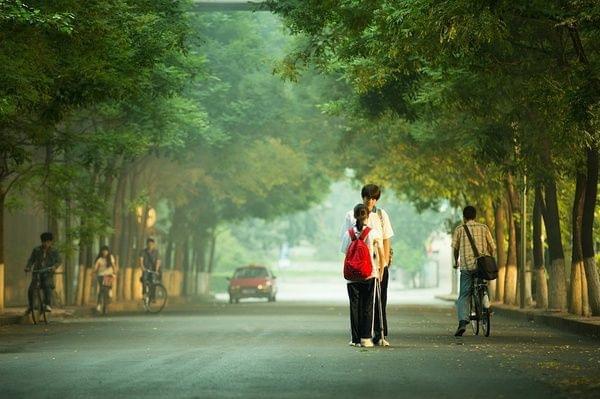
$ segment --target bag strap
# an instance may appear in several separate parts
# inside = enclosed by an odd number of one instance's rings
[[[382,211],[382,209],[378,208],[377,209],[377,213],[379,217],[381,224],[382,229],[382,233],[383,235],[384,227],[384,221]]]
[[[465,230],[471,246],[474,254],[476,258],[479,258],[480,256],[479,252],[475,244],[474,240],[468,227],[466,224],[463,224],[463,226]]]
[[[369,234],[371,230],[368,226],[364,228],[359,238],[359,239],[364,241],[368,234]]]
[[[348,234],[350,235],[351,241],[353,241],[357,239],[355,233],[354,234],[354,229],[353,227],[348,230]]]

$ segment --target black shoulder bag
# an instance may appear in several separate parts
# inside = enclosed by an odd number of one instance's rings
[[[498,276],[498,269],[496,261],[494,257],[487,255],[480,255],[470,231],[466,224],[463,225],[470,243],[474,254],[476,258],[477,272],[478,277],[487,280],[495,280]]]

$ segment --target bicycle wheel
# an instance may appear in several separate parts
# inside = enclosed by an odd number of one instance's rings
[[[102,285],[101,305],[101,313],[102,315],[106,315],[107,314],[108,298],[108,288],[103,286]]]
[[[478,300],[478,296],[476,292],[475,292],[471,295],[470,308],[470,320],[474,335],[478,335],[479,333],[479,324],[480,316],[478,304],[477,305]]]
[[[36,290],[33,295],[31,306],[30,316],[33,323],[33,324],[37,324],[37,323],[40,319],[40,301],[39,292],[40,291]]]
[[[33,296],[33,301],[31,315],[32,320],[34,324],[42,323],[47,324],[48,322],[44,301],[42,299],[42,294],[41,289],[37,289]]]
[[[159,313],[165,307],[167,300],[167,292],[165,287],[161,284],[156,284],[148,290],[145,298],[144,299],[144,305],[147,312],[152,313]],[[154,295],[151,294],[153,290]]]
[[[481,321],[483,332],[485,337],[489,337],[491,329],[491,317],[490,313],[491,313],[489,308],[483,308],[483,297],[487,292],[487,290],[483,290],[479,293],[481,294],[481,298],[480,303],[482,304]]]

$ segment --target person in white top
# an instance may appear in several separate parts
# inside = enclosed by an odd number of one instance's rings
[[[389,342],[384,338],[388,336],[387,315],[386,309],[387,301],[387,295],[389,279],[389,268],[392,259],[391,240],[394,233],[389,216],[386,211],[380,208],[376,207],[377,203],[381,196],[381,190],[378,185],[368,184],[361,189],[361,195],[363,203],[369,211],[367,225],[372,229],[379,230],[382,239],[384,268],[381,277],[381,298],[377,297],[377,300],[381,300],[383,327],[385,337],[381,337],[381,328],[375,329],[374,338],[374,342],[378,345],[385,346],[389,346]],[[345,231],[356,222],[352,210],[346,214],[344,225],[342,230]],[[374,312],[374,325],[380,325],[379,312]]]
[[[100,313],[101,310],[101,306],[100,302],[105,278],[108,280],[112,280],[116,274],[116,264],[114,256],[112,255],[108,246],[102,246],[98,255],[95,261],[93,273],[97,276],[96,277],[98,285],[97,308]]]
[[[376,264],[374,261],[372,275],[364,281],[348,281],[347,288],[349,298],[350,312],[351,338],[350,345],[355,346],[374,347],[372,339],[373,335],[374,323],[373,315],[374,311],[374,301],[375,297],[374,282],[379,276],[383,267],[383,246],[379,229],[370,229],[364,240],[369,249],[371,255],[371,259],[376,259],[381,260]],[[346,230],[342,236],[342,242],[341,249],[342,253],[346,253],[352,241],[351,232],[358,239],[366,227],[369,213],[367,207],[363,204],[358,204],[353,211],[353,216],[356,222]]]

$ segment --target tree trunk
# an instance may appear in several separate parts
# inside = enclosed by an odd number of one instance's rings
[[[548,271],[549,277],[549,286],[548,305],[550,309],[559,310],[565,310],[567,307],[567,292],[564,253],[561,238],[561,229],[555,180],[552,176],[544,181],[544,197],[542,203],[542,211],[543,219],[546,230],[550,264]]]
[[[4,221],[5,207],[6,193],[2,190],[0,193],[0,312],[4,311],[5,287],[5,280],[4,276],[5,272],[5,266],[4,243]]]
[[[541,188],[538,184],[535,189],[535,197],[532,221],[533,235],[532,239],[533,253],[533,263],[535,271],[536,287],[536,308],[546,309],[548,306],[548,289],[546,273],[544,263],[544,253],[542,231],[542,220],[541,205],[542,197]]]
[[[214,265],[216,246],[217,239],[216,228],[213,228],[211,231],[210,242],[209,255],[207,271],[208,273],[212,273],[214,269]]]
[[[582,222],[582,250],[584,261],[584,267],[588,290],[589,305],[593,316],[600,316],[600,279],[596,265],[595,257],[594,238],[594,220],[597,197],[598,177],[598,165],[599,163],[598,150],[595,146],[587,149],[586,158],[586,168],[587,170],[585,195]]]
[[[172,260],[173,254],[173,241],[171,235],[169,235],[166,248],[164,259],[164,263],[165,269],[172,269],[173,264]]]
[[[73,261],[73,243],[71,234],[72,222],[71,200],[68,197],[65,201],[65,216],[64,223],[66,246],[67,249],[64,258],[64,277],[65,299],[67,304],[73,304],[75,301],[75,295],[73,295],[73,281],[75,273],[75,265]]]
[[[497,259],[499,270],[494,301],[503,302],[504,298],[505,285],[506,263],[506,253],[505,240],[506,242],[505,233],[506,225],[505,208],[501,199],[494,204],[494,225],[495,239],[497,247]]]
[[[184,296],[191,296],[190,287],[191,287],[190,280],[193,278],[192,273],[192,265],[190,259],[189,237],[185,237],[183,244],[183,260],[184,282],[184,293],[183,291]]]
[[[517,259],[518,255],[517,248],[517,227],[515,224],[515,216],[513,211],[512,201],[509,190],[508,195],[507,207],[509,239],[508,250],[505,274],[506,274],[505,278],[504,303],[510,305],[517,305],[517,276],[518,272],[517,267]]]
[[[583,287],[583,281],[582,277],[583,271],[583,256],[581,240],[581,225],[583,214],[583,209],[585,190],[585,183],[586,177],[581,173],[577,173],[576,186],[572,210],[572,252],[569,305],[569,312],[578,315],[583,315],[585,312],[583,295],[587,293],[587,287]]]

